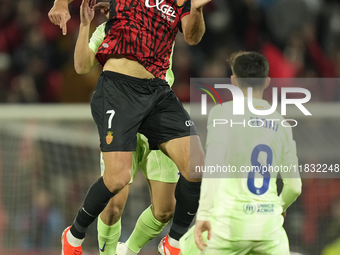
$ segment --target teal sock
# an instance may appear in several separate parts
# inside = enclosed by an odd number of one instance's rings
[[[99,215],[98,220],[97,226],[98,234],[98,240],[99,250],[101,255],[114,255],[116,251],[117,244],[121,234],[121,219],[113,225],[111,226],[106,225],[101,219]]]
[[[131,235],[127,241],[126,243],[129,249],[135,253],[137,254],[141,249],[143,247],[151,240],[158,235],[167,224],[168,223],[162,223],[157,220],[152,213],[151,206],[150,206],[141,214]]]

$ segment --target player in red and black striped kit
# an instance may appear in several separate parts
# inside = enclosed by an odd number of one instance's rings
[[[135,1],[131,0],[127,1],[111,2],[110,11],[110,18],[106,26],[106,36],[97,53],[97,59],[103,66],[105,63],[106,55],[111,54],[120,54],[137,61],[143,65],[146,70],[153,74],[156,78],[164,79],[166,71],[169,67],[169,58],[176,35],[181,26],[181,21],[183,17],[190,14],[191,2],[182,0],[176,1],[153,0]]]
[[[150,149],[160,149],[175,162],[181,174],[177,185],[175,194],[177,201],[173,222],[169,235],[161,241],[159,250],[162,254],[177,255],[180,250],[176,248],[179,239],[187,230],[197,210],[200,190],[200,178],[190,176],[190,164],[193,170],[195,166],[204,164],[204,155],[199,137],[194,125],[186,125],[190,117],[164,79],[165,73],[169,66],[169,57],[171,53],[173,42],[179,29],[183,31],[185,40],[191,45],[197,44],[201,39],[205,30],[203,15],[203,6],[212,0],[116,0],[110,2],[110,18],[106,26],[106,37],[97,51],[96,58],[103,68],[103,72],[99,78],[91,102],[92,115],[97,125],[100,138],[100,146],[103,153],[105,168],[104,175],[91,186],[85,198],[84,202],[71,227],[67,228],[63,235],[63,254],[82,254],[81,247],[87,228],[103,210],[110,199],[129,183],[131,177],[132,159],[132,152],[136,147],[136,135],[138,131],[148,138]],[[65,35],[68,9],[66,0],[56,0],[54,5],[49,14],[51,21],[61,26]]]

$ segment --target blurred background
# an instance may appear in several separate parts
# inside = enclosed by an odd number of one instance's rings
[[[53,4],[53,0],[0,0],[0,200],[0,254],[60,254],[60,235],[65,226],[70,225],[88,187],[100,174],[97,130],[92,120],[88,103],[100,72],[99,66],[84,76],[76,74],[73,65],[73,54],[79,26],[79,12],[80,0],[75,0],[69,6],[72,19],[67,23],[68,33],[63,37],[60,29],[49,21],[47,14]],[[331,82],[311,84],[308,88],[312,94],[311,102],[319,108],[319,119],[301,119],[301,123],[293,131],[297,144],[300,161],[304,163],[340,164],[338,153],[340,88],[339,83],[340,73],[340,0],[213,0],[205,9],[206,33],[200,45],[190,47],[184,42],[182,34],[178,34],[173,59],[173,68],[176,80],[173,89],[182,102],[188,104],[190,99],[190,77],[229,77],[231,73],[226,61],[232,52],[243,50],[259,51],[266,56],[270,64],[270,78],[336,78]],[[303,179],[303,193],[294,205],[289,209],[285,225],[290,241],[292,251],[312,255],[322,255],[340,254],[340,179]],[[126,240],[131,231],[138,216],[150,203],[148,188],[143,176],[139,175],[134,182],[123,218],[122,241]],[[84,245],[87,254],[97,254],[96,229],[93,223]],[[144,254],[153,254],[162,234],[143,249]],[[106,20],[99,12],[92,23],[93,29]],[[324,109],[331,109],[323,118]]]

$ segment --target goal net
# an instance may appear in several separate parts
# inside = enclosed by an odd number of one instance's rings
[[[92,119],[89,105],[2,105],[0,111],[0,254],[60,254],[60,235],[64,228],[71,224],[89,186],[100,176],[99,153],[99,139],[96,127]],[[340,178],[318,178],[303,178],[303,193],[288,211],[285,226],[289,238],[292,251],[308,254],[321,254],[324,248],[339,238],[340,226]],[[339,148],[340,104],[314,104],[309,107],[314,116],[312,120],[300,115],[288,116],[297,120],[299,124],[292,130],[297,143],[299,164],[325,164],[329,165],[339,164]],[[128,203],[122,218],[123,230],[121,239],[125,241],[132,230],[139,214],[151,203],[147,185],[140,174],[132,185]],[[88,232],[84,247],[88,254],[98,254],[96,224],[92,224]],[[154,254],[161,235],[142,250],[146,254]],[[200,128],[205,126],[204,120],[198,116],[192,116]],[[203,144],[206,132],[203,128],[200,132]]]
[[[100,157],[99,138],[96,126],[92,118],[89,105],[78,104],[64,105],[4,105],[0,106],[0,236],[0,255],[6,254],[17,255],[25,254],[43,255],[60,254],[60,237],[63,230],[72,223],[77,212],[89,187],[100,175]],[[121,240],[126,241],[132,231],[139,216],[151,203],[147,184],[142,174],[138,173],[131,188],[129,197],[122,220],[122,231]],[[89,227],[86,240],[83,245],[85,254],[98,254],[96,222]],[[146,246],[143,254],[155,254],[161,235]],[[164,236],[167,230],[163,230]]]

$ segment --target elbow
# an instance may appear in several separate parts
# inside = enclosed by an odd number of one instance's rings
[[[301,192],[302,194],[302,185],[298,186],[300,187],[297,187],[296,192],[295,190],[297,197],[300,196]]]
[[[295,187],[291,187],[291,191],[295,196],[296,198],[299,197],[302,192],[302,183],[300,182],[299,184],[294,186]]]
[[[201,37],[199,38],[195,38],[186,36],[185,38],[184,38],[187,43],[191,46],[195,46],[196,45],[201,41]]]
[[[85,74],[89,72],[89,69],[84,66],[80,65],[75,63],[75,70],[77,74]]]
[[[194,46],[198,44],[202,40],[203,36],[205,33],[205,28],[203,29],[198,30],[200,31],[186,31],[184,28],[183,33],[184,35],[184,39],[190,46]]]

